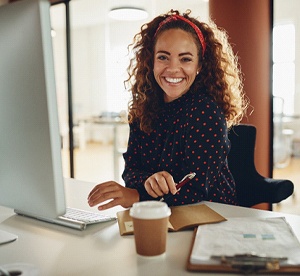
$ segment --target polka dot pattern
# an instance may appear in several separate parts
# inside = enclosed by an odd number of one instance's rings
[[[168,198],[167,203],[171,206],[195,203],[204,200],[237,205],[235,186],[233,178],[229,170],[227,162],[227,158],[230,148],[230,142],[228,139],[226,122],[223,114],[221,110],[210,97],[201,93],[195,94],[188,92],[181,97],[169,103],[164,103],[164,111],[159,114],[159,119],[155,130],[148,135],[139,129],[138,124],[134,123],[130,125],[130,134],[127,151],[123,154],[125,162],[125,168],[122,176],[127,187],[137,189],[140,195],[140,200],[149,200],[153,199],[146,191],[143,184],[146,179],[154,173],[161,171],[168,171],[173,177],[176,184],[187,174],[194,171],[197,175],[175,195]]]

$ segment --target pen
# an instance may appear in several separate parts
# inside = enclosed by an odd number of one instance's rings
[[[180,191],[181,187],[182,187],[189,182],[190,182],[190,180],[194,178],[196,174],[197,173],[192,172],[194,173],[190,173],[185,176],[184,177],[176,186],[177,192]],[[171,196],[170,194],[165,197],[162,197],[160,200],[161,202],[165,200],[166,199]]]

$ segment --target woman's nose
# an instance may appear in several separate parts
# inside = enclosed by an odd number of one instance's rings
[[[179,72],[180,70],[180,65],[178,61],[174,60],[170,60],[170,62],[168,68],[167,67],[168,72],[173,73]]]

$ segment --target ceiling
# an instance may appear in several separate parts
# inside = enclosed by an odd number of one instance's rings
[[[145,9],[149,13],[149,17],[146,20],[146,22],[150,20],[154,17],[160,14],[165,13],[171,9],[176,9],[183,12],[190,8],[193,16],[198,17],[202,20],[206,19],[208,15],[208,0],[156,0],[83,0],[72,0],[70,3],[70,18],[72,27],[84,27],[103,23],[106,20],[108,20],[108,13],[110,9],[118,7],[131,6]],[[65,4],[53,5],[51,10],[52,24],[52,28],[64,28],[65,24]]]

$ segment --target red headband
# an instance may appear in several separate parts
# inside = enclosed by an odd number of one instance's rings
[[[155,37],[160,28],[167,23],[172,21],[181,20],[189,24],[195,31],[198,37],[202,47],[203,53],[202,51],[202,56],[204,56],[205,48],[206,50],[206,45],[203,34],[199,28],[198,26],[197,26],[192,22],[186,18],[182,16],[175,14],[176,15],[171,15],[162,21],[160,23],[158,27],[154,36]]]

